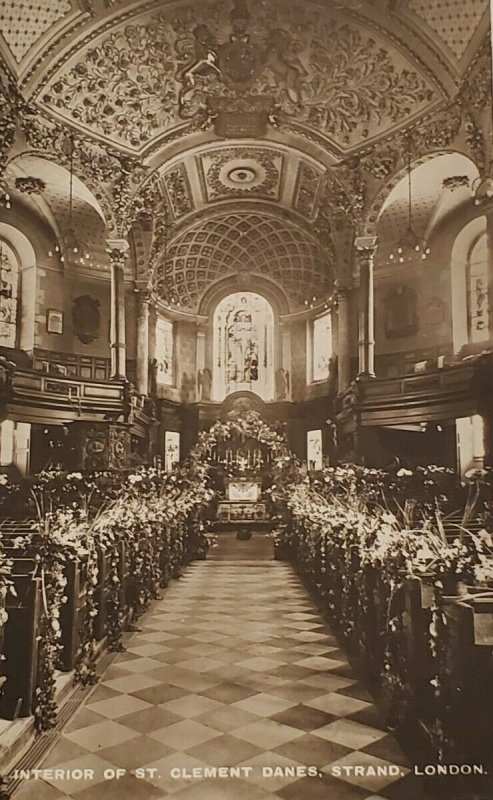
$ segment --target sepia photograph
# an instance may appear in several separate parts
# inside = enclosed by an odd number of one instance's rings
[[[0,800],[493,800],[493,100],[492,11],[489,0],[0,0]]]

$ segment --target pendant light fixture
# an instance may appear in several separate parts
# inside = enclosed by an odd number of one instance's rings
[[[413,226],[412,213],[412,165],[411,138],[408,134],[406,138],[407,144],[407,172],[408,194],[408,213],[407,226],[405,232],[389,255],[390,261],[400,264],[411,261],[419,257],[423,260],[426,260],[431,251],[426,242],[420,239]]]
[[[50,257],[55,253],[59,254],[61,263],[68,261],[76,262],[82,265],[87,264],[90,258],[87,246],[76,236],[73,219],[73,194],[74,172],[75,139],[72,133],[69,138],[69,213],[68,228],[66,232],[48,253]]]

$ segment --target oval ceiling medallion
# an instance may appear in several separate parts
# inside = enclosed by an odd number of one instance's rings
[[[249,191],[263,186],[266,179],[266,171],[262,164],[254,159],[236,159],[228,161],[222,165],[219,174],[219,179],[223,186],[229,189]]]
[[[228,176],[229,181],[236,184],[249,184],[256,180],[256,172],[252,168],[247,166],[248,167],[235,167],[229,171]]]

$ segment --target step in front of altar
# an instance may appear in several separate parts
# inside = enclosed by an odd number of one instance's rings
[[[250,523],[267,522],[266,504],[260,501],[221,500],[218,505],[216,520],[220,523]]]

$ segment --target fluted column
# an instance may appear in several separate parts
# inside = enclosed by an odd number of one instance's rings
[[[337,355],[338,359],[338,392],[341,393],[349,386],[351,374],[350,371],[350,335],[349,312],[349,303],[348,292],[340,290],[338,296],[338,307],[337,311],[338,329]]]
[[[359,374],[363,376],[374,377],[375,346],[374,311],[374,257],[376,252],[377,242],[375,237],[358,237],[355,241],[355,251],[359,267]]]
[[[129,247],[128,242],[124,239],[107,240],[107,247],[111,271],[111,313],[110,336],[111,364],[111,378],[121,379],[126,377],[126,339],[125,316],[125,293],[124,270]]]
[[[149,326],[150,304],[150,295],[146,292],[139,292],[138,299],[137,330],[136,374],[136,386],[137,392],[144,395],[148,395],[149,391]]]

